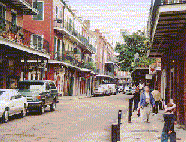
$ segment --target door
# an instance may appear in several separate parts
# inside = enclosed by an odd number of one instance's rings
[[[74,77],[70,77],[70,81],[69,92],[69,96],[73,96],[73,89],[74,81]]]
[[[10,116],[16,114],[17,114],[18,110],[18,103],[17,105],[18,102],[16,98],[16,94],[13,92],[11,92],[12,94],[10,98],[9,112],[9,114]]]
[[[23,98],[21,95],[22,94],[17,93],[15,97],[16,101],[16,105],[15,106],[18,114],[19,113],[23,110],[24,105]]]

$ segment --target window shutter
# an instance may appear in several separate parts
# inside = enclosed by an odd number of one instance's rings
[[[33,49],[33,35],[32,36],[31,34],[30,45]]]
[[[44,3],[42,2],[33,2],[33,7],[37,9],[39,12],[37,15],[33,15],[33,20],[44,20],[44,8],[43,10]]]
[[[54,58],[56,58],[56,37],[54,35]]]

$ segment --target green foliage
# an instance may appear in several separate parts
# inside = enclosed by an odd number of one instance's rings
[[[127,32],[123,33],[124,43],[124,44],[117,43],[115,50],[115,51],[120,54],[117,56],[121,70],[127,71],[131,71],[130,72],[136,69],[137,66],[141,64],[142,65],[147,65],[147,66],[154,62],[154,59],[149,58],[146,56],[147,52],[148,51],[150,46],[149,45],[149,40],[144,34],[144,32],[143,32],[139,30],[139,31],[132,33],[134,34],[129,35]],[[135,58],[134,56],[137,52],[139,55],[139,59],[137,60],[133,59]]]

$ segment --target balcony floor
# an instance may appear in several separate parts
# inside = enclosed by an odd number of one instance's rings
[[[174,4],[170,5],[167,5],[159,6],[159,8],[157,11],[155,23],[153,28],[152,35],[153,49],[151,49],[155,51],[158,49],[160,53],[164,51],[165,50],[161,48],[164,47],[168,47],[165,45],[168,45],[174,43],[176,40],[177,42],[178,35],[182,30],[184,27],[186,23],[186,4]]]

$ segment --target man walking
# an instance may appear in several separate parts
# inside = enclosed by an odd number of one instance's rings
[[[139,101],[140,101],[140,96],[139,89],[140,88],[136,87],[134,95],[134,107],[133,111],[136,110],[137,110]]]
[[[155,114],[157,114],[158,113],[158,109],[159,103],[161,99],[161,94],[158,90],[157,85],[154,90],[153,89],[152,94],[155,100]]]
[[[140,100],[140,105],[142,109],[142,120],[146,119],[147,122],[149,122],[149,120],[151,105],[150,105],[151,103],[154,108],[155,106],[155,102],[153,97],[152,94],[151,94],[148,86],[145,86],[144,91],[141,95]]]

